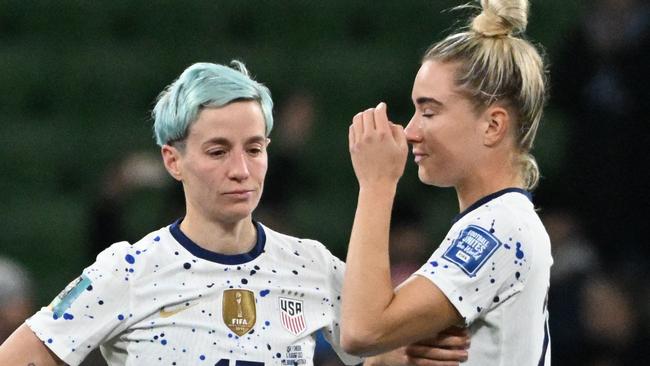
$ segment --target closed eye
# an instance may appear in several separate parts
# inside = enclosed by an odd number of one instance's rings
[[[250,155],[253,156],[257,156],[261,154],[264,151],[262,147],[252,147],[247,150]]]
[[[212,157],[217,158],[224,156],[226,154],[226,150],[220,149],[213,149],[207,151],[207,154]]]

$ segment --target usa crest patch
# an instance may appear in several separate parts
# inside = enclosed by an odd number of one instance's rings
[[[474,277],[479,269],[484,265],[491,256],[501,245],[500,241],[490,232],[476,225],[470,225],[461,232],[456,240],[454,240],[442,257],[455,264],[471,277]]]
[[[280,313],[280,317],[282,326],[293,335],[298,335],[306,330],[306,323],[304,313],[304,304],[302,300],[279,297]]]

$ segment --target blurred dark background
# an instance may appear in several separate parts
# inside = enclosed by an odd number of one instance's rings
[[[444,0],[361,1],[162,1],[118,0],[109,2],[0,0],[0,193],[0,213],[6,229],[0,239],[0,270],[31,281],[5,280],[7,290],[0,289],[0,338],[26,315],[46,304],[104,248],[117,240],[133,241],[182,215],[182,192],[163,170],[152,134],[149,113],[159,92],[192,63],[202,61],[225,63],[235,58],[244,61],[254,76],[270,88],[276,105],[266,191],[255,218],[287,234],[318,239],[343,259],[356,203],[357,186],[347,152],[347,128],[354,113],[385,100],[393,121],[407,122],[413,109],[409,92],[425,48],[467,21],[467,13],[444,11],[462,2]],[[650,296],[645,280],[649,274],[647,227],[649,202],[647,190],[650,113],[650,13],[646,0],[533,0],[527,36],[545,47],[551,75],[551,96],[534,150],[543,175],[535,201],[551,235],[556,263],[553,269],[550,304],[554,364],[563,365],[623,365],[647,360]],[[410,161],[400,185],[394,218],[393,260],[398,278],[410,274],[438,246],[458,209],[454,190],[426,187],[417,180],[416,168]]]

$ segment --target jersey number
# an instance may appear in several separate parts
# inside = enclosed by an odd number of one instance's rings
[[[235,366],[264,366],[263,362],[248,361],[242,360],[236,360],[235,362]],[[214,366],[230,366],[230,360],[228,359],[222,359]]]

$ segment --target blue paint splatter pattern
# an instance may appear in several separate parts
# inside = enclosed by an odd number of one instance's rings
[[[100,346],[108,350],[129,349],[126,361],[118,352],[110,352],[115,358],[107,360],[109,365],[129,363],[140,364],[177,364],[234,365],[237,360],[275,364],[312,364],[315,343],[309,335],[321,329],[347,363],[354,364],[362,360],[343,353],[338,346],[338,321],[340,309],[340,294],[344,265],[318,242],[285,236],[266,228],[262,228],[265,240],[263,253],[253,258],[230,256],[203,257],[195,255],[195,243],[181,243],[168,227],[151,233],[133,245],[123,242],[114,244],[100,254],[96,262],[82,272],[92,281],[56,320],[50,309],[44,308],[26,322],[39,337],[68,363],[77,364],[93,349]],[[255,318],[244,308],[238,322],[243,319],[252,326],[246,332],[237,334],[229,326],[224,314],[224,290],[250,290],[254,295]],[[283,324],[279,297],[301,302],[304,327],[297,336],[289,330],[290,325]],[[106,344],[95,344],[96,339],[110,339]]]
[[[545,320],[541,312],[531,313],[530,309],[537,308],[541,309],[549,279],[552,260],[548,236],[530,200],[523,194],[511,191],[494,197],[482,205],[477,206],[460,216],[438,248],[417,272],[437,285],[457,309],[468,326],[479,327],[488,324],[498,327],[507,322],[509,325],[500,330],[502,339],[508,339],[508,345],[493,345],[501,351],[520,344],[515,341],[525,335],[532,335],[543,340],[544,332],[543,325]],[[478,236],[473,240],[464,241],[461,248],[452,252],[460,254],[451,261],[444,256],[452,245],[460,245],[455,241],[465,229],[472,226],[479,227],[499,240],[499,247],[488,259],[482,256],[487,244]],[[474,273],[466,273],[458,263],[471,263],[481,260],[482,266]],[[483,343],[489,344],[493,341],[488,337],[482,338],[474,334],[472,338],[472,344]],[[508,359],[506,364],[537,364],[538,360],[526,360],[518,362]],[[488,355],[472,354],[470,347],[470,359],[493,359]],[[538,355],[532,347],[526,354]],[[522,355],[521,350],[513,350],[512,355]],[[491,350],[488,346],[482,345],[479,349]],[[485,321],[476,323],[479,318]],[[476,334],[489,334],[485,332]]]

